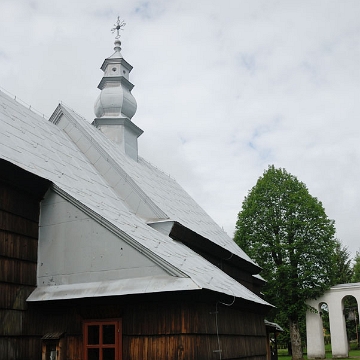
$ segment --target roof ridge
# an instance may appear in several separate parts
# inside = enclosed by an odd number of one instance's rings
[[[43,118],[49,120],[49,117],[47,116],[43,113],[33,107],[29,104],[28,104],[24,101],[15,95],[5,89],[1,87],[0,88],[0,92],[1,92],[7,96],[12,100],[15,101],[29,110],[35,114],[42,117]]]

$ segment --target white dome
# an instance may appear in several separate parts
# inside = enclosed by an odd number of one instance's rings
[[[133,67],[122,57],[120,50],[121,43],[119,39],[115,39],[115,53],[106,59],[101,67],[104,72],[104,75],[98,87],[101,91],[94,105],[94,111],[97,118],[122,118],[124,117],[130,119],[134,116],[137,108],[137,104],[135,99],[131,92],[133,85],[129,80],[129,75]]]
[[[106,117],[125,117],[131,119],[134,115],[137,109],[137,104],[135,99],[128,89],[125,88],[121,83],[117,84],[111,83],[111,86],[107,86],[103,88],[96,101],[94,107],[94,111],[97,118]]]

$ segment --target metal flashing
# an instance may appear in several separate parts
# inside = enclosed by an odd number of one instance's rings
[[[134,85],[128,80],[123,76],[104,76],[101,80],[98,86],[98,89],[102,90],[105,86],[107,83],[111,83],[114,82],[119,83],[125,85],[126,89],[128,89],[130,92],[134,87]]]
[[[111,57],[118,52],[115,52],[112,56],[108,58],[106,58],[100,68],[102,70],[105,72],[106,68],[108,64],[113,64],[118,63],[124,66],[130,73],[133,68],[123,57]]]
[[[147,222],[148,225],[158,231],[167,236],[170,234],[175,222],[170,220],[163,220],[154,222],[153,221]]]
[[[199,286],[195,284],[193,280],[189,278],[177,278],[161,276],[148,277],[140,278],[98,282],[77,284],[47,286],[37,287],[30,295],[27,299],[28,302],[46,301],[95,297],[118,296],[134,294],[165,292],[173,291],[196,290],[202,290]]]
[[[123,125],[127,127],[128,128],[139,137],[142,133],[143,135],[143,130],[136,126],[132,121],[127,118],[108,118],[103,117],[105,118],[95,118],[93,122],[92,123],[96,128],[100,125]]]

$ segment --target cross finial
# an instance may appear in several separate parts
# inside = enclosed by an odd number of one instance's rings
[[[114,28],[111,29],[112,33],[117,32],[116,39],[120,38],[120,37],[119,31],[124,29],[123,28],[126,24],[122,19],[121,21],[119,16],[118,15],[116,24],[114,24]]]

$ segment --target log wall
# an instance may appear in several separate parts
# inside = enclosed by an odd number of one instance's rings
[[[123,313],[123,343],[124,359],[134,360],[139,359],[219,359],[219,351],[222,351],[222,359],[259,358],[266,358],[266,334],[263,315],[253,313],[221,305],[201,303],[160,303],[144,303]]]
[[[64,333],[62,359],[71,360],[83,360],[82,324],[84,320],[102,320],[118,318],[122,318],[122,326],[123,360],[146,360],[185,359],[190,360],[213,359],[220,359],[219,350],[223,359],[245,359],[266,360],[266,331],[264,323],[264,315],[233,306],[228,307],[220,304],[197,302],[189,298],[187,294],[182,294],[181,300],[166,299],[167,294],[158,294],[153,296],[147,296],[147,301],[143,301],[142,296],[111,298],[87,299],[63,302],[52,302],[33,304],[29,305],[32,316],[28,316],[24,327],[25,331],[31,331],[35,334],[39,334],[39,338],[45,334],[55,332]],[[39,357],[33,356],[28,359],[35,359]]]
[[[24,333],[23,325],[26,320],[26,312],[27,308],[26,299],[36,286],[37,248],[38,221],[39,213],[39,200],[24,192],[5,183],[0,183],[0,325],[0,359],[28,359],[34,354],[39,355],[40,340],[29,333]]]

